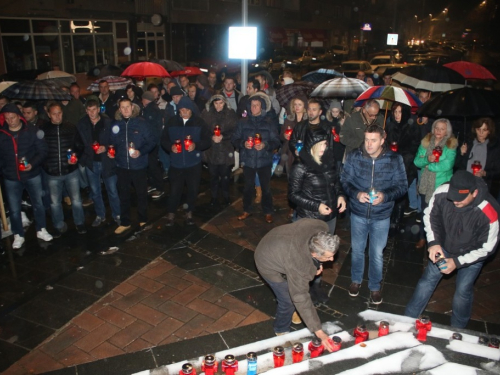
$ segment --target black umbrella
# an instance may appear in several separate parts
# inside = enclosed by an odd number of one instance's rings
[[[449,118],[457,118],[464,119],[464,136],[466,135],[465,128],[466,119],[472,119],[485,116],[492,117],[500,116],[500,93],[496,91],[485,90],[465,87],[460,89],[444,92],[436,96],[421,106],[418,112],[420,116],[425,116],[433,118],[438,118],[442,117]]]
[[[308,73],[302,76],[302,81],[306,81],[314,83],[319,84],[331,79],[339,77],[345,77],[342,73],[338,72],[333,69],[328,69],[322,68]]]

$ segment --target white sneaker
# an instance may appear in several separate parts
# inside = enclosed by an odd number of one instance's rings
[[[13,249],[17,249],[21,248],[25,241],[24,237],[20,237],[22,236],[16,234],[15,236],[14,234],[14,241],[12,245]]]
[[[45,241],[51,241],[53,238],[53,236],[48,233],[45,228],[42,228],[41,230],[37,232],[37,238],[41,239]]]

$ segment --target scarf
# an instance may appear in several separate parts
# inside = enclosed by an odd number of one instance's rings
[[[421,179],[419,183],[419,188],[418,190],[420,194],[425,195],[425,202],[428,204],[435,190],[436,178],[436,172],[431,172],[428,168],[424,168],[422,172]],[[426,159],[430,154],[431,155],[435,147],[435,137],[436,136],[432,135],[428,146],[425,155]],[[449,137],[445,137],[440,141],[438,145],[444,150],[446,146],[446,142],[448,141]]]
[[[479,161],[482,166],[483,171],[486,165],[487,157],[487,148],[489,141],[488,139],[481,143],[474,139],[469,156],[467,163],[467,168],[466,170],[472,173],[472,169],[471,167],[474,161]]]

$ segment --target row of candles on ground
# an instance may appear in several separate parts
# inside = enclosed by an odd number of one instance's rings
[[[416,320],[415,325],[417,332],[416,338],[420,341],[426,341],[428,332],[433,328],[429,316],[423,315]],[[227,375],[234,375],[238,370],[238,363],[234,355],[228,354],[221,362],[221,370]],[[207,355],[202,362],[201,370],[207,375],[213,375],[217,373],[218,369],[218,363],[213,355]],[[308,346],[311,358],[319,357],[325,351],[320,339],[315,336]],[[285,362],[285,351],[283,346],[276,346],[273,350],[273,358],[274,368],[284,367]],[[369,336],[369,332],[364,324],[359,324],[354,330],[353,335],[355,339],[355,344],[359,344],[368,340]],[[247,359],[247,375],[257,375],[257,354],[254,352],[249,352],[246,357]],[[292,363],[297,363],[302,362],[304,355],[303,343],[295,343],[292,347]],[[480,336],[478,342],[479,344],[493,348],[499,348],[500,341],[496,338],[489,338],[485,336]],[[185,363],[179,372],[179,375],[196,375],[196,371],[194,367],[191,363]],[[389,322],[385,321],[380,321],[378,331],[378,337],[389,335]],[[342,339],[338,336],[333,336],[329,341],[333,348],[333,352],[340,350],[342,345]],[[459,333],[453,333],[451,340],[462,340],[462,335]]]

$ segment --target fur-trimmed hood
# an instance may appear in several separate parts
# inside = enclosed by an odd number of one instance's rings
[[[271,103],[271,99],[269,97],[265,92],[259,91],[249,97],[248,102],[248,107],[247,109],[248,113],[251,113],[250,108],[250,104],[252,99],[258,98],[265,103],[265,107],[264,109],[264,105],[262,109],[263,113],[267,113],[272,107]]]
[[[225,108],[230,108],[230,105],[226,98],[223,95],[217,94],[215,95],[214,95],[206,102],[205,107],[205,108],[208,113],[213,108],[212,103],[217,100],[221,100],[224,101],[225,104]]]
[[[455,135],[451,135],[446,142],[446,147],[449,149],[456,149],[458,146],[458,139],[453,136]],[[427,149],[428,147],[433,134],[429,133],[422,139],[421,143],[422,147],[426,148]]]
[[[132,105],[133,109],[131,118],[138,117],[140,114],[140,110],[141,112],[139,105],[132,103]],[[115,111],[115,120],[121,121],[123,118],[119,109]]]

